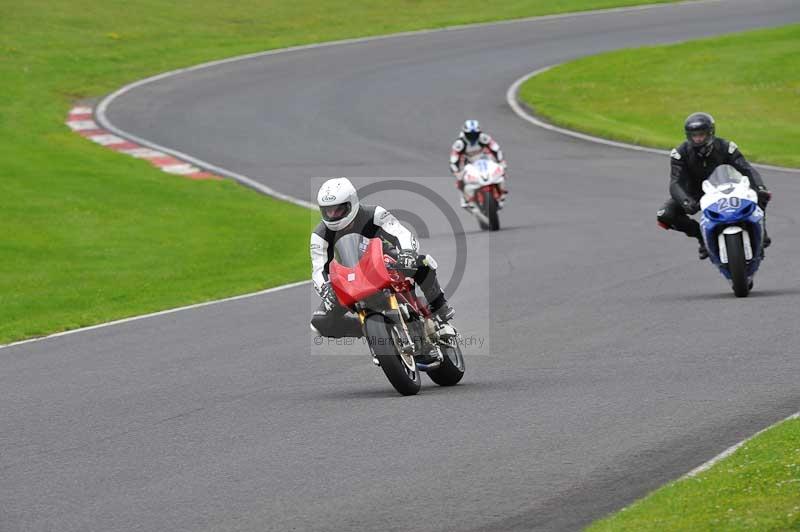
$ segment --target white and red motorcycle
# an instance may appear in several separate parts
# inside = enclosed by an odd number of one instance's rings
[[[499,230],[500,226],[498,211],[502,208],[506,196],[505,185],[505,167],[488,156],[483,156],[469,163],[464,167],[463,174],[464,194],[469,205],[468,209],[478,220],[481,229],[495,231]]]

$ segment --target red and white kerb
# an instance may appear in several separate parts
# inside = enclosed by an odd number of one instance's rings
[[[145,147],[112,134],[100,127],[93,119],[93,108],[80,106],[71,108],[66,124],[72,130],[82,136],[96,143],[116,151],[138,158],[145,159],[155,166],[168,173],[192,179],[224,179],[165,153]]]

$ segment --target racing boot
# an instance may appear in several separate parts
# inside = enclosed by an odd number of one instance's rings
[[[455,310],[446,301],[435,310],[432,310],[433,315],[437,317],[441,322],[446,323],[453,319],[455,315]]]
[[[685,232],[688,236],[692,236],[696,238],[699,244],[698,253],[699,260],[704,260],[708,258],[709,255],[702,234],[701,228],[699,224],[696,220],[690,219],[686,227]]]
[[[708,258],[709,254],[704,242],[702,238],[698,238],[699,244],[698,252],[698,256],[700,260],[704,260]]]
[[[765,249],[767,248],[771,245],[772,241],[767,232],[765,228],[764,232],[763,245],[764,250]]]

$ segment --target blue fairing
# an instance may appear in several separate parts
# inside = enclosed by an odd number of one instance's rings
[[[753,259],[747,262],[747,277],[754,275],[760,265],[763,228],[763,210],[755,203],[745,199],[740,199],[738,208],[731,207],[730,202],[722,201],[710,205],[703,211],[700,223],[711,261],[718,266],[721,272],[726,278],[730,279],[730,274],[727,265],[721,264],[718,242],[718,234],[728,226],[740,226],[748,232],[753,250]]]

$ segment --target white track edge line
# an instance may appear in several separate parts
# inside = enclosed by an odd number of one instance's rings
[[[277,286],[255,292],[178,307],[141,315],[129,317],[85,327],[78,328],[60,332],[45,336],[27,339],[2,345],[0,345],[0,349],[4,349],[12,347],[41,341],[107,327],[141,320],[176,313],[182,311],[200,308],[221,303],[243,300],[284,290],[312,283],[311,280],[301,281]]]
[[[767,431],[783,423],[791,420],[800,418],[800,412],[797,412],[759,431],[745,439],[735,444],[716,456],[685,474],[681,479],[690,478],[708,470],[722,460],[728,457],[749,441]]]
[[[358,43],[417,35],[518,23],[624,12],[628,12],[692,4],[716,3],[724,0],[686,0],[679,2],[661,3],[529,17],[520,19],[460,25],[441,28],[419,30],[382,35],[311,44],[253,53],[199,64],[166,72],[139,80],[126,85],[102,99],[94,109],[94,117],[102,128],[121,137],[146,147],[158,150],[189,162],[209,171],[232,178],[240,183],[264,194],[303,207],[316,210],[315,204],[279,192],[248,177],[212,164],[184,153],[160,145],[127,132],[115,126],[107,117],[108,107],[115,99],[135,88],[169,77],[219,65],[288,52]],[[312,282],[308,280],[284,285],[261,291],[143,315],[126,318],[21,341],[0,345],[0,349],[31,343],[119,324],[219,303],[252,297]]]
[[[526,121],[538,127],[586,141],[619,148],[668,156],[669,150],[661,149],[637,145],[616,141],[583,133],[573,130],[560,127],[544,121],[530,114],[519,101],[518,94],[520,86],[530,79],[564,63],[559,63],[538,69],[519,78],[510,86],[506,94],[506,101],[516,115]],[[750,163],[755,167],[763,169],[788,173],[800,173],[800,169],[757,163]]]

